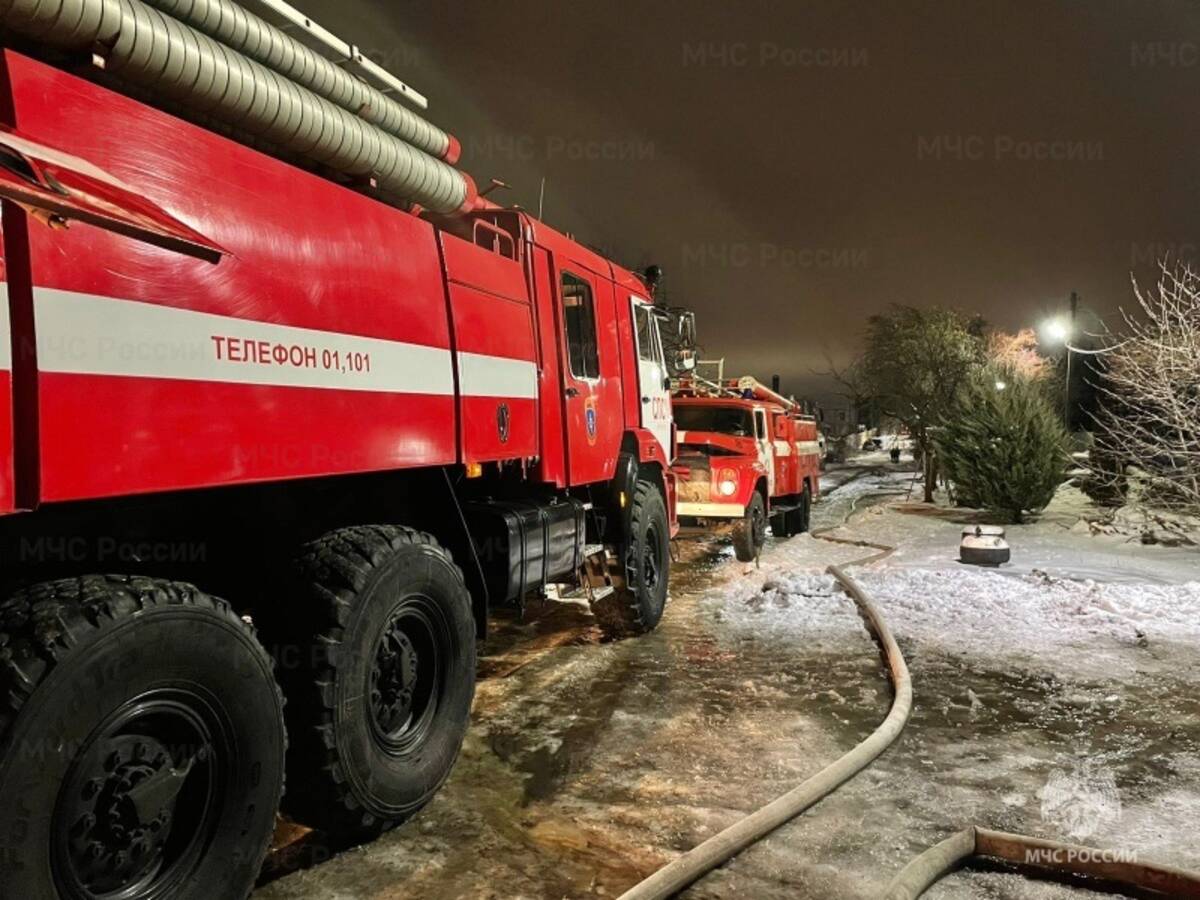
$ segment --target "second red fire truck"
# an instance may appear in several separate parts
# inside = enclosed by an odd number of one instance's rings
[[[818,496],[820,455],[816,420],[802,414],[797,404],[749,378],[707,385],[701,379],[686,377],[672,399],[679,448],[675,468],[678,481],[678,513],[682,523],[732,522],[734,552],[741,561],[755,560],[764,544],[768,523],[776,537],[788,537],[808,530],[812,505]]]

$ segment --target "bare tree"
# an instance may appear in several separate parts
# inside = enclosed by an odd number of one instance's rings
[[[1096,454],[1099,459],[1118,460],[1120,465],[1095,467],[1097,479],[1121,477],[1125,465],[1136,465],[1144,474],[1147,490],[1155,504],[1182,511],[1200,514],[1200,279],[1187,265],[1163,265],[1157,288],[1144,292],[1135,281],[1133,287],[1139,308],[1132,314],[1123,312],[1123,333],[1106,335],[1113,347],[1106,353],[1107,373],[1099,387],[1102,405],[1096,428]]]
[[[998,368],[1012,372],[1031,381],[1043,381],[1049,377],[1051,369],[1050,361],[1039,353],[1037,334],[1032,328],[1026,328],[1013,333],[1009,333],[997,330],[988,334],[986,340],[986,353],[989,361]]]

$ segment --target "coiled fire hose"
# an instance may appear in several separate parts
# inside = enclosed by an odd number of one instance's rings
[[[666,900],[823,799],[873,762],[894,741],[909,719],[913,697],[911,679],[905,660],[878,609],[844,568],[876,562],[894,553],[895,547],[864,541],[830,537],[829,533],[847,523],[857,504],[857,497],[841,524],[810,532],[815,539],[875,550],[870,555],[827,569],[854,601],[869,632],[882,649],[894,691],[893,705],[883,723],[863,742],[802,784],[698,845],[623,893],[618,900]],[[1175,897],[1200,898],[1200,873],[1161,865],[1118,860],[1112,852],[971,827],[938,844],[908,864],[890,883],[882,900],[915,900],[940,878],[971,858],[986,858],[1052,873],[1095,877],[1098,883],[1088,885],[1097,890],[1143,889]]]

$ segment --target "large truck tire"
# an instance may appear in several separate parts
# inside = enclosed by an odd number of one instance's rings
[[[735,522],[732,529],[733,544],[736,558],[743,562],[751,562],[757,558],[765,542],[767,519],[765,502],[761,493],[756,490],[753,494],[743,517]]]
[[[272,661],[248,625],[225,604],[189,585],[142,577],[88,576],[33,585],[16,592],[0,603],[0,895],[23,900],[168,900],[246,898],[253,886],[269,844],[282,791],[286,745],[281,696],[272,673]]]
[[[800,507],[797,511],[798,521],[795,533],[800,534],[810,531],[811,527],[811,518],[813,501],[811,489],[807,483],[802,494]]]
[[[291,743],[288,767],[290,790],[284,809],[301,823],[324,830],[338,845],[363,842],[408,819],[431,799],[449,775],[466,734],[474,692],[476,632],[471,602],[461,571],[433,537],[407,528],[385,525],[348,527],[328,534],[302,548],[289,594],[275,599],[268,627],[288,705],[286,717]]]
[[[660,488],[650,481],[640,480],[635,485],[630,513],[629,531],[619,550],[618,578],[614,579],[615,592],[592,603],[592,609],[605,633],[612,637],[624,637],[644,634],[654,629],[661,620],[667,600],[670,567],[669,526],[665,503]]]

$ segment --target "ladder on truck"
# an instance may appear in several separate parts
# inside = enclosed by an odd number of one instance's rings
[[[724,368],[725,360],[722,358],[710,360],[698,360],[693,371],[673,379],[672,392],[684,396],[698,396],[740,398],[741,394],[724,379]]]

